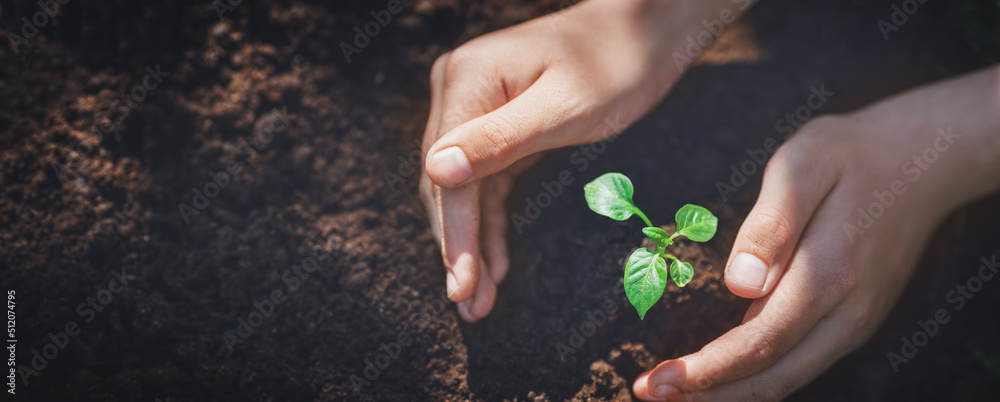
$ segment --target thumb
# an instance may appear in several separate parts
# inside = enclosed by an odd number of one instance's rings
[[[836,184],[838,176],[836,171],[826,168],[826,164],[811,157],[815,155],[800,148],[794,150],[786,145],[773,156],[766,169],[759,198],[738,233],[725,272],[726,286],[737,296],[748,298],[757,298],[767,295],[779,281],[808,223],[823,200]]]
[[[468,121],[456,127],[441,137],[429,148],[425,162],[428,177],[436,184],[442,187],[456,187],[503,170],[520,159],[534,153],[569,144],[563,133],[573,132],[568,126],[571,121],[569,110],[577,109],[572,107],[558,95],[561,91],[552,91],[552,85],[546,85],[543,76],[523,93],[494,111]]]

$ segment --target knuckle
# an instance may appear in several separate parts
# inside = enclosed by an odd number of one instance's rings
[[[828,171],[827,165],[842,159],[842,154],[837,152],[831,152],[831,147],[836,147],[845,142],[843,136],[853,131],[848,129],[844,118],[839,116],[825,115],[812,119],[795,135],[778,148],[765,168],[765,174],[769,169],[778,168],[783,168],[796,173],[799,177],[810,177]]]
[[[777,255],[778,250],[791,240],[795,229],[785,213],[774,207],[764,207],[752,214],[748,219],[748,230],[746,238],[757,255],[761,257]]]
[[[685,394],[692,395],[698,395],[698,393],[710,390],[717,380],[720,374],[715,372],[709,372],[694,376],[689,383],[681,387],[681,389]]]
[[[780,352],[777,348],[777,344],[773,334],[767,333],[762,333],[752,338],[749,342],[749,346],[751,353],[748,360],[748,364],[754,367],[761,367],[769,364],[776,360]]]
[[[827,194],[839,180],[851,171],[865,171],[858,168],[866,164],[863,158],[857,158],[854,151],[847,152],[836,147],[842,147],[843,137],[826,136],[822,138],[812,137],[794,137],[776,151],[765,167],[764,172],[764,183],[773,180],[790,182],[795,194]],[[773,209],[770,214],[778,218],[788,217],[788,212]]]
[[[501,158],[513,152],[514,143],[509,139],[509,133],[513,132],[510,124],[496,119],[489,119],[479,126],[477,129],[478,146],[475,151],[481,160],[490,157],[499,157]]]
[[[714,367],[713,369],[705,370],[699,370],[688,373],[687,381],[678,385],[679,390],[686,395],[696,396],[703,392],[710,390],[724,374],[724,370],[720,370],[721,367],[726,367],[725,362],[707,346],[693,355],[691,358],[707,360],[709,363],[708,367]]]
[[[815,117],[802,127],[799,134],[795,135],[790,142],[799,145],[805,145],[808,149],[812,145],[824,144],[836,138],[826,138],[831,136],[835,137],[844,134],[846,119],[838,115],[828,114]]]
[[[473,70],[478,65],[482,62],[483,58],[479,56],[479,52],[469,45],[464,45],[452,51],[444,62],[443,69],[444,67],[445,86],[449,86],[455,78],[466,72]]]
[[[808,148],[801,145],[804,141],[799,141],[795,142],[792,141],[779,148],[768,162],[765,168],[765,173],[770,170],[781,168],[795,172],[802,172],[802,169],[810,169],[814,164]]]
[[[811,179],[827,170],[824,161],[822,147],[818,145],[816,139],[795,137],[779,148],[768,162],[764,170],[765,179],[766,181],[768,173],[776,171],[790,172],[796,177]]]
[[[794,150],[790,150],[790,141],[789,141],[779,147],[767,161],[764,166],[763,174],[765,181],[771,173],[777,169],[784,169],[788,170],[791,169],[790,160],[791,154],[795,154]]]
[[[849,259],[843,259],[830,263],[823,272],[824,280],[826,284],[826,304],[831,305],[838,304],[841,300],[854,297],[860,285],[860,277],[857,267],[860,266]]]
[[[465,68],[471,63],[476,60],[475,53],[476,53],[472,47],[467,44],[463,46],[460,46],[451,52],[449,59],[445,67],[449,70]]]
[[[442,82],[439,81],[444,78],[446,71],[446,64],[450,57],[452,52],[449,51],[437,57],[435,61],[432,66],[430,74],[430,79],[431,87],[434,88]]]

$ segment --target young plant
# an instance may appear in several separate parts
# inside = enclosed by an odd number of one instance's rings
[[[638,215],[647,225],[641,231],[654,242],[657,249],[655,254],[643,246],[634,251],[629,258],[625,267],[624,286],[628,299],[643,320],[646,313],[661,297],[666,287],[667,277],[666,259],[670,259],[669,277],[680,287],[685,286],[693,278],[693,269],[691,265],[666,252],[666,248],[671,245],[677,237],[684,236],[693,241],[706,242],[713,237],[717,229],[718,219],[707,209],[696,205],[688,204],[679,209],[675,216],[677,229],[672,235],[653,225],[643,212],[633,204],[633,185],[627,177],[619,173],[606,173],[584,186],[585,197],[591,210],[599,214],[622,222],[634,215]]]

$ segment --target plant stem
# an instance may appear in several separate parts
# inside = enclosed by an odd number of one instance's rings
[[[647,227],[655,227],[642,211],[640,210],[636,207],[633,211],[646,223]]]
[[[679,259],[674,256],[670,254],[662,253],[661,251],[660,255],[665,258],[668,258],[674,261],[680,262]]]

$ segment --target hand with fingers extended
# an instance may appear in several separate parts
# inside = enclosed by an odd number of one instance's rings
[[[637,378],[632,389],[642,400],[779,400],[810,381],[841,357],[862,344],[873,333],[900,294],[936,224],[955,208],[998,189],[1000,178],[1000,68],[994,67],[907,92],[848,115],[818,118],[807,124],[776,152],[767,165],[760,196],[738,234],[725,272],[728,289],[741,297],[756,298],[741,324],[694,354],[665,362]]]
[[[431,108],[423,142],[425,165],[419,189],[444,260],[448,298],[456,302],[462,319],[473,322],[487,315],[493,306],[497,285],[504,278],[509,265],[505,242],[506,219],[503,204],[514,174],[531,162],[533,154],[553,148],[596,141],[609,134],[603,122],[608,119],[630,125],[665,94],[683,71],[671,61],[670,50],[683,48],[685,39],[705,29],[700,22],[719,18],[720,10],[727,10],[727,21],[749,6],[749,0],[722,0],[667,2],[651,0],[589,0],[559,12],[567,15],[541,17],[473,40],[438,58],[431,70]]]

